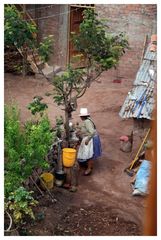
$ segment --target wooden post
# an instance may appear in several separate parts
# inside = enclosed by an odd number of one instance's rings
[[[153,143],[153,145],[152,149],[149,150],[148,154],[149,154],[148,158],[150,159],[152,164],[150,181],[149,186],[149,193],[146,204],[147,204],[145,215],[144,228],[144,236],[157,236],[157,117],[156,119],[157,115],[156,110],[155,108],[153,115],[153,116],[155,120],[152,122],[151,139]]]
[[[141,56],[141,60],[140,64],[142,64],[142,63],[144,56],[147,43],[148,36],[146,34],[145,36],[143,46],[142,55]]]

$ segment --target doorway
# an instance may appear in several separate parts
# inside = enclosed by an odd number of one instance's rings
[[[94,8],[94,4],[78,4],[76,5],[70,5],[70,19],[69,36],[71,32],[79,33],[79,27],[81,23],[83,20],[83,11],[87,8]],[[85,62],[83,56],[80,56],[80,52],[75,49],[74,45],[70,39],[70,36],[69,38],[69,55],[68,62],[73,66],[71,67],[76,67],[76,68],[80,67],[84,67],[85,66]]]

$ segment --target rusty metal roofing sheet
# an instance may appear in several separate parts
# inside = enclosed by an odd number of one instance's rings
[[[151,52],[150,50],[150,46],[148,46],[147,50],[144,56],[144,59],[157,61],[157,52]]]

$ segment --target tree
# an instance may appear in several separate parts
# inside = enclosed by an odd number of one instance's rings
[[[57,76],[54,78],[52,83],[54,87],[53,99],[58,105],[62,105],[65,112],[65,124],[66,136],[68,142],[69,140],[69,120],[73,111],[77,109],[77,99],[83,96],[88,88],[89,88],[92,82],[96,81],[103,71],[111,69],[112,67],[116,67],[121,57],[125,52],[128,47],[128,42],[124,34],[125,33],[116,34],[112,34],[107,31],[108,28],[103,21],[99,19],[97,13],[90,9],[88,9],[83,11],[83,21],[80,25],[79,34],[72,33],[72,39],[75,47],[85,59],[86,67],[83,69],[75,69],[70,66],[69,65],[67,69],[61,76]]]
[[[4,9],[4,18],[5,16],[4,25],[4,42],[6,47],[10,47],[15,46],[21,54],[23,56],[24,68],[24,73],[26,73],[27,66],[28,62],[28,56],[31,55],[32,59],[35,63],[37,65],[36,57],[38,53],[43,63],[47,62],[49,58],[49,56],[52,52],[53,38],[52,34],[44,38],[42,42],[38,43],[36,38],[38,30],[36,24],[25,19],[24,18],[22,13],[20,13],[14,5],[6,5]],[[40,71],[39,67],[37,66],[39,70]]]

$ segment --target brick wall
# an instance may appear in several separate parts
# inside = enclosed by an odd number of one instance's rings
[[[156,23],[157,5],[151,4],[122,4],[102,4],[100,5],[96,5],[96,10],[101,18],[106,18],[109,20],[108,23],[111,32],[126,32],[130,45],[130,49],[126,51],[126,54],[122,57],[118,67],[117,71],[113,70],[111,72],[114,78],[121,77],[127,79],[134,79],[140,64],[141,57],[142,55],[145,36],[148,35],[148,41],[150,40],[151,34],[156,33]]]
[[[126,32],[130,45],[130,49],[126,51],[126,53],[121,59],[117,70],[111,70],[107,73],[111,75],[113,79],[117,78],[130,79],[134,80],[139,67],[144,45],[145,36],[148,35],[148,40],[150,40],[151,34],[156,33],[156,23],[157,5],[151,4],[97,4],[95,6],[96,10],[101,18],[106,18],[109,20],[108,23],[111,32]],[[68,48],[69,22],[68,5],[62,5],[58,4],[48,5],[42,4],[40,5],[29,5],[35,8],[35,15],[34,17],[38,18],[37,22],[39,30],[39,39],[49,34],[54,35],[55,43],[54,55],[52,55],[50,63],[65,66],[67,62]],[[52,15],[54,17],[47,17]]]
[[[48,35],[54,35],[53,53],[50,58],[50,62],[48,62],[52,65],[59,65],[63,66],[66,65],[67,59],[67,52],[68,44],[67,40],[68,34],[68,5],[58,4],[51,4],[53,5],[46,4],[43,4],[39,5],[28,5],[28,11],[32,16],[37,24],[38,28],[38,40],[41,41],[44,37]]]

